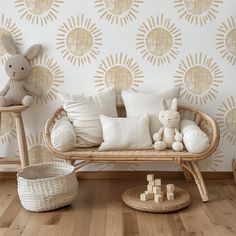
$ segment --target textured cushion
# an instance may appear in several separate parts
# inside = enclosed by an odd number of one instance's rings
[[[209,139],[207,135],[201,130],[199,126],[197,126],[195,122],[191,120],[190,120],[185,119],[180,122],[180,130],[183,135],[183,141],[186,148],[189,152],[194,153],[200,153],[206,150],[209,146]]]
[[[174,98],[178,98],[180,94],[180,90],[179,86],[174,88],[166,91],[159,94],[152,93],[152,94],[136,92],[124,91],[122,91],[122,99],[123,99],[127,115],[127,117],[132,117],[139,116],[146,113],[149,115],[150,119],[150,129],[151,137],[152,137],[154,133],[158,131],[161,127],[158,116],[161,109],[161,99],[164,98],[168,101],[172,100]]]
[[[63,106],[66,111],[69,118],[72,122],[74,127],[77,138],[77,146],[82,147],[87,147],[98,146],[103,142],[101,122],[99,118],[100,114],[104,114],[108,116],[117,117],[116,104],[116,97],[114,88],[111,89],[107,89],[93,96],[75,95],[64,94],[60,94],[60,97],[63,103]]]
[[[75,147],[76,145],[76,135],[72,124],[68,118],[69,117],[63,117],[63,118],[57,121],[56,122],[53,127],[51,134],[51,141],[54,148],[58,150],[63,152],[68,151]]]
[[[99,151],[112,150],[116,150],[139,149],[144,149],[151,148],[152,142],[150,135],[149,128],[149,118],[146,114],[139,117],[129,118],[113,118],[102,115],[100,117],[102,125],[103,137],[104,141],[99,148]]]

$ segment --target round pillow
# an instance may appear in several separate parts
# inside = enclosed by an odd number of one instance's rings
[[[183,135],[183,142],[188,152],[193,153],[200,153],[205,151],[209,146],[209,139],[207,135],[201,130],[199,126],[197,126],[195,122],[191,120],[190,120],[185,119],[180,122],[180,130]]]
[[[65,152],[70,150],[75,147],[76,143],[76,135],[72,124],[68,118],[69,117],[63,117],[54,124],[51,135],[51,141],[54,148],[60,151]]]

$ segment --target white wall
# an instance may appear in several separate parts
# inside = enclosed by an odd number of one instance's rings
[[[59,0],[11,0],[0,2],[0,34],[7,33],[12,35],[23,51],[33,43],[41,43],[44,47],[42,55],[32,62],[33,69],[30,77],[33,83],[37,81],[38,85],[48,89],[49,93],[44,99],[35,99],[34,105],[25,112],[24,117],[30,152],[31,162],[38,162],[51,159],[51,155],[45,149],[41,135],[46,119],[59,105],[56,95],[57,90],[73,93],[94,93],[115,81],[116,88],[129,88],[141,91],[161,91],[179,84],[183,86],[181,102],[201,109],[217,119],[220,125],[222,137],[218,151],[214,156],[201,164],[203,170],[216,170],[220,171],[231,170],[231,161],[236,155],[236,66],[236,0],[168,0],[164,1],[148,0],[69,0],[65,1]],[[1,155],[13,156],[18,154],[14,130],[8,116],[2,122],[0,135]],[[1,87],[8,80],[4,71],[3,64],[8,55],[4,51],[0,44],[0,61]],[[132,165],[130,169],[174,169],[167,165],[158,167],[151,165],[142,166]],[[115,167],[111,165],[93,165],[90,169],[100,169],[127,168],[123,166]],[[126,57],[133,60],[132,64],[127,63]],[[131,80],[121,80],[124,75]]]

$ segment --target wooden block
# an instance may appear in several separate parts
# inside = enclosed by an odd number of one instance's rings
[[[171,191],[173,194],[174,190],[174,184],[167,184],[166,187],[166,191],[170,193]]]
[[[151,185],[147,185],[147,191],[149,192],[153,192],[153,186]]]
[[[155,179],[154,181],[154,185],[157,186],[161,186],[161,179]]]
[[[145,192],[147,200],[153,200],[154,198],[154,193],[150,192],[149,192],[146,194]]]
[[[140,196],[140,200],[143,201],[147,201],[147,195],[145,193],[141,193]]]
[[[153,181],[154,179],[154,174],[148,174],[147,177],[147,181]]]
[[[148,181],[148,185],[154,186],[155,184],[154,180],[152,181]]]
[[[174,200],[174,193],[167,193],[167,200],[172,201]]]
[[[161,194],[162,192],[161,187],[159,186],[154,186],[153,189],[153,193],[156,194]]]
[[[162,203],[163,201],[163,195],[159,194],[155,194],[154,197],[154,201],[158,203]]]
[[[145,199],[148,200],[153,200],[154,198],[154,193],[147,191],[144,192],[144,193],[146,197]],[[139,196],[141,197],[141,195]],[[141,199],[142,198],[140,198],[140,199]]]

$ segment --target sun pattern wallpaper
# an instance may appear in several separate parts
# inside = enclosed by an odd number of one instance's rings
[[[25,125],[30,159],[30,163],[38,163],[55,159],[46,148],[42,136],[42,130],[49,115],[61,104],[57,97],[57,92],[93,94],[112,85],[116,88],[117,102],[120,102],[120,90],[126,90],[150,92],[159,92],[174,86],[181,86],[181,96],[180,103],[189,105],[200,109],[208,113],[216,119],[221,131],[221,139],[219,147],[213,156],[201,162],[200,166],[203,171],[231,171],[231,160],[236,157],[236,0],[167,0],[163,1],[151,0],[9,0],[0,2],[0,35],[10,35],[22,52],[32,44],[39,43],[43,45],[43,50],[40,56],[31,61],[31,71],[27,82],[46,90],[48,94],[41,98],[35,97],[33,105],[23,114]],[[19,155],[14,121],[11,114],[2,114],[0,129],[0,156],[15,156]],[[90,170],[118,170],[122,169],[141,170],[175,170],[176,166],[162,165],[108,165],[96,164],[86,167]],[[8,79],[4,69],[4,63],[9,56],[0,43],[0,85],[2,88]]]

